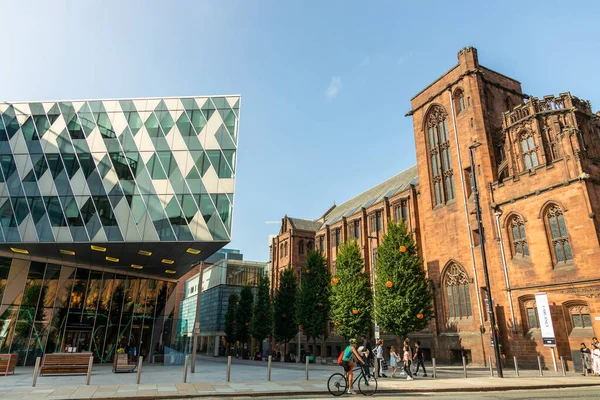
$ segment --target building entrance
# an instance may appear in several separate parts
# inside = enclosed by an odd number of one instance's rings
[[[67,330],[65,336],[64,344],[63,348],[65,352],[77,352],[77,353],[90,351],[91,337],[91,331],[73,330]]]

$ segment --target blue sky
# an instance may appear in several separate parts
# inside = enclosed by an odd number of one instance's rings
[[[467,45],[478,47],[480,63],[522,82],[524,92],[538,97],[568,91],[592,102],[593,110],[600,110],[600,2],[518,1],[487,2],[475,1],[286,1],[282,0],[198,1],[22,1],[0,0],[3,61],[0,65],[0,97],[1,101],[225,94],[242,94],[242,103],[232,248],[238,248],[251,260],[268,260],[268,235],[277,233],[279,226],[265,221],[278,221],[285,215],[316,219],[335,201],[339,204],[416,163],[411,119],[404,116],[410,108],[410,98],[456,63],[457,51]]]

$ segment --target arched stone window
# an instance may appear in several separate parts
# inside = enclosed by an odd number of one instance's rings
[[[529,170],[538,166],[539,164],[539,159],[537,151],[538,147],[535,143],[534,137],[532,132],[527,131],[520,134],[519,138],[523,162],[525,170]]]
[[[309,252],[313,250],[314,246],[314,244],[312,240],[309,240],[307,243],[307,251],[309,251]]]
[[[280,244],[280,258],[283,258],[284,256],[284,248],[283,244]]]
[[[525,224],[523,218],[519,215],[513,215],[509,217],[508,224],[508,231],[511,244],[512,253],[513,257],[516,256],[529,257],[529,249],[525,229]]]
[[[512,108],[512,104],[511,100],[509,96],[508,95],[505,99],[505,106],[507,111],[510,111]]]
[[[523,315],[522,315],[524,331],[540,328],[535,298],[529,296],[521,300],[521,304],[522,310]]]
[[[427,119],[426,127],[428,134],[428,138],[431,172],[431,182],[433,193],[434,206],[443,204],[455,198],[455,191],[449,141],[447,122],[447,114],[443,108],[436,105],[429,111]]]
[[[466,109],[464,93],[462,89],[457,89],[454,93],[453,97],[455,114],[458,115],[464,110]]]
[[[543,215],[548,239],[553,262],[555,266],[566,263],[574,259],[564,217],[563,209],[556,204],[551,204],[546,207]]]
[[[298,248],[299,246],[299,254],[302,255],[304,254],[305,248],[304,250],[304,245],[305,245],[303,240],[300,240],[299,243]]]
[[[587,304],[581,303],[575,304],[571,303],[571,304],[566,305],[570,319],[572,329],[579,328],[592,328],[592,321],[589,308]]]
[[[446,292],[448,315],[449,318],[466,318],[472,316],[472,308],[470,296],[469,281],[467,273],[461,266],[453,262],[447,266],[444,274],[443,283]]]

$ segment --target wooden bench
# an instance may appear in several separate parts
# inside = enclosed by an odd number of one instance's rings
[[[91,353],[54,353],[50,354],[45,354],[42,363],[40,370],[40,375],[53,374],[68,374],[87,373],[88,369],[89,360],[92,355]]]
[[[18,356],[17,352],[12,354],[0,354],[0,375],[4,375],[6,376],[10,373],[14,373],[18,360]]]
[[[137,365],[136,363],[130,363],[128,360],[128,355],[126,354],[117,354],[114,361],[113,370],[114,373],[128,372],[132,372],[136,369]]]

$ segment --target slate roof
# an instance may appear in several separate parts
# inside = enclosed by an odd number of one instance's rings
[[[348,217],[363,207],[367,208],[376,203],[383,200],[384,197],[390,197],[407,189],[411,184],[418,185],[418,173],[417,166],[415,165],[385,181],[334,208],[330,213],[325,216],[324,222],[320,227],[337,222],[343,217]]]
[[[367,208],[383,200],[384,197],[391,197],[405,190],[411,185],[418,185],[418,173],[417,166],[415,165],[353,198],[338,206],[332,208],[324,217],[324,222],[288,217],[293,229],[314,232],[318,231],[326,226],[337,222],[344,217],[348,217],[354,214],[363,207]]]
[[[314,221],[296,218],[287,217],[291,224],[293,229],[307,231],[315,232],[319,230],[322,224],[321,222]]]

